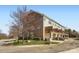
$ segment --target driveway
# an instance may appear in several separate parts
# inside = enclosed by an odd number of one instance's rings
[[[0,46],[10,43],[12,41],[16,39],[1,39],[0,42]]]

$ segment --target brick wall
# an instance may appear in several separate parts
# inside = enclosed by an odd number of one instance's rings
[[[27,16],[26,14],[24,20],[26,20],[26,26],[25,31],[28,32],[35,34],[34,35],[34,37],[38,37],[43,38],[43,16],[40,15],[40,14],[33,12],[31,14],[30,12]]]

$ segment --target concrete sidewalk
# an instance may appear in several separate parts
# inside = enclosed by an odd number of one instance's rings
[[[79,53],[79,48],[74,48],[76,49],[72,49],[67,51],[59,52],[60,53]]]
[[[0,53],[44,53],[49,52],[50,47],[54,45],[26,45],[24,46],[0,46]]]

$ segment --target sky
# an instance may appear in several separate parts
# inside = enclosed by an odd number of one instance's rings
[[[56,21],[62,25],[68,28],[74,29],[78,31],[79,31],[79,6],[75,5],[76,6],[72,5],[73,6],[65,5],[48,5],[50,6],[46,5],[27,5],[27,9],[30,10],[31,9],[35,11],[39,12],[46,15],[52,19]],[[10,24],[11,26],[11,23],[13,20],[10,16],[11,13],[17,10],[18,7],[22,8],[24,6],[20,5],[0,5],[0,29],[1,29],[3,33],[7,33],[8,35]]]

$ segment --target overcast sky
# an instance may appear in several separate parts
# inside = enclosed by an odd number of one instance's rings
[[[55,5],[47,6],[48,5],[42,6],[43,5],[40,6],[36,5],[38,6],[33,6],[29,5],[31,6],[27,6],[27,9],[31,10],[29,9],[31,9],[35,11],[37,11],[46,15],[54,20],[58,22],[62,25],[69,28],[74,29],[78,31],[79,31],[79,6],[72,6],[74,5],[70,6],[53,6]],[[17,5],[11,6],[13,5],[10,6],[6,5],[8,6],[3,5],[5,6],[0,6],[0,29],[3,31],[1,32],[8,33],[9,29],[9,27],[11,23],[13,20],[10,16],[10,14],[14,11],[16,11],[17,7],[23,7],[21,5],[19,6],[15,6]]]

